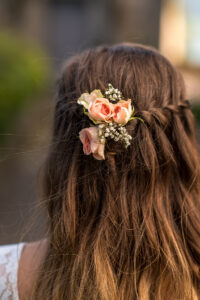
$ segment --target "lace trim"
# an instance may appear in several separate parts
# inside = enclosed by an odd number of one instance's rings
[[[19,244],[15,244],[3,246],[0,246],[0,299],[3,300],[19,300],[18,293],[17,279],[18,271],[18,265],[21,254],[24,244],[25,243],[21,243]]]

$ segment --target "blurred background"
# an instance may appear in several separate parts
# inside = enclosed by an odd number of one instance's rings
[[[156,47],[180,69],[185,78],[188,96],[192,103],[192,108],[199,123],[200,119],[200,0],[194,0],[75,0],[0,0],[0,7],[0,244],[19,242],[21,240],[34,240],[43,236],[45,224],[45,215],[39,201],[40,188],[38,184],[40,171],[49,146],[55,90],[55,81],[58,73],[65,59],[89,47],[104,43],[131,42],[143,43]]]

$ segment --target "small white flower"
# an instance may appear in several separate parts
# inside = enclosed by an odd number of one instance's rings
[[[101,124],[97,127],[102,128],[106,127],[105,126],[104,124]]]
[[[108,126],[105,130],[106,132],[110,132],[110,128],[109,130]]]
[[[108,137],[109,135],[109,133],[105,133],[105,135],[103,136]]]

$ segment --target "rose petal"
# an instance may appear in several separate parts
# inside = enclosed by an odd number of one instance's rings
[[[126,124],[128,121],[130,117],[132,112],[131,103],[131,99],[130,99],[126,101],[125,100],[121,100],[116,104],[114,106],[114,113],[113,118],[115,122],[122,124]]]
[[[99,160],[104,160],[105,158],[104,154],[104,150],[105,144],[99,143],[98,150],[97,151],[93,153],[93,157]]]
[[[131,99],[127,99],[129,100],[121,100],[118,102],[120,105],[121,106],[127,108],[127,109],[131,114],[132,109],[131,104]]]
[[[95,100],[96,100],[97,97],[96,96],[94,93],[89,94],[87,93],[83,93],[79,98],[77,101],[79,105],[80,104],[82,105],[87,109],[88,109],[90,104],[91,103]]]
[[[92,154],[93,153],[97,151],[99,144],[98,146],[99,142],[96,142],[91,140],[91,145],[90,143],[91,149]]]
[[[91,93],[91,95],[94,95],[96,99],[97,98],[103,98],[103,93],[102,95],[101,90],[97,89],[95,91],[94,89]]]
[[[104,143],[102,143],[100,142],[98,134],[98,130],[97,127],[93,126],[94,127],[85,128],[80,131],[79,134],[80,139],[83,144],[83,150],[86,155],[93,153],[94,158],[98,159],[99,160],[105,159],[104,154],[105,140]]]
[[[112,118],[113,112],[113,104],[108,101],[108,99],[104,98],[97,98],[97,99],[89,104],[88,111],[88,116],[96,121],[107,121]]]
[[[86,155],[89,155],[91,152],[90,141],[90,137],[89,139],[87,128],[82,129],[79,133],[79,137],[83,145],[83,150]]]

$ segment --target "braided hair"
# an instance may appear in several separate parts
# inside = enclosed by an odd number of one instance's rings
[[[52,143],[44,169],[44,199],[49,219],[49,228],[48,232],[49,248],[36,283],[33,299],[72,300],[153,300],[167,300],[172,299],[199,300],[200,232],[200,173],[199,152],[194,118],[186,98],[184,82],[180,73],[159,52],[152,48],[133,44],[119,44],[111,46],[103,46],[87,50],[67,61],[58,82],[58,94],[55,110]],[[99,161],[90,156],[84,155],[78,134],[81,129],[88,126],[88,118],[84,114],[77,100],[83,92],[98,89],[105,90],[109,81],[121,91],[126,99],[132,99],[135,110],[135,115],[143,119],[144,123],[136,119],[126,124],[127,131],[132,137],[132,144],[126,149],[111,139],[105,146],[106,160]]]

